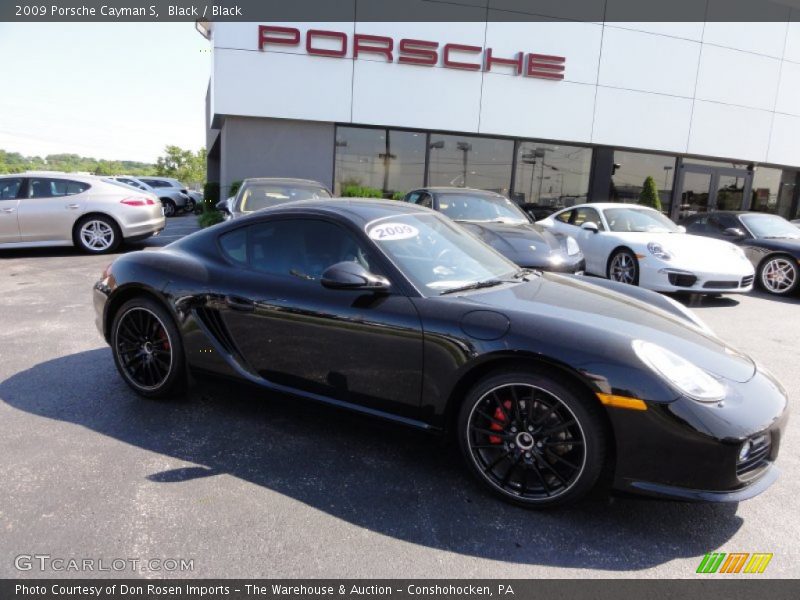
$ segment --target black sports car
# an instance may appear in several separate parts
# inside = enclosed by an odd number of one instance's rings
[[[444,187],[430,187],[411,191],[404,197],[404,201],[440,211],[463,226],[519,266],[557,272],[582,273],[585,267],[585,259],[575,239],[562,234],[551,232],[531,221],[530,217],[508,198],[496,193],[477,189]]]
[[[505,498],[533,508],[576,500],[608,473],[617,489],[680,499],[736,501],[757,495],[777,479],[774,463],[786,420],[787,396],[778,381],[712,334],[692,313],[674,301],[638,287],[521,269],[439,213],[400,202],[337,199],[284,204],[198,232],[160,250],[126,253],[109,266],[94,289],[97,324],[110,345],[117,368],[128,385],[142,396],[161,398],[183,391],[189,370],[225,376],[265,388],[343,407],[434,432],[454,431],[469,466],[480,481]]]
[[[756,279],[765,291],[778,295],[787,295],[795,292],[800,284],[800,229],[780,216],[769,214],[738,211],[716,211],[708,213],[694,215],[682,221],[688,233],[726,240],[741,246],[756,270]]]

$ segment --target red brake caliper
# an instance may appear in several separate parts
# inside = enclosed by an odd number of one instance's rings
[[[493,417],[498,421],[503,422],[507,421],[505,414],[511,410],[512,405],[510,400],[503,401],[503,406],[506,412],[505,412],[498,406],[495,411]],[[502,438],[495,436],[489,436],[489,442],[492,444],[499,444],[502,442]],[[490,429],[494,431],[502,431],[503,427],[494,422],[490,423]]]
[[[159,337],[161,340],[163,344],[164,350],[165,350],[169,351],[170,349],[169,339],[165,331],[162,329],[159,333]]]

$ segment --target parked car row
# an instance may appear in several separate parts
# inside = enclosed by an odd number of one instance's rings
[[[150,192],[158,197],[164,208],[164,216],[169,217],[175,216],[179,211],[193,212],[195,208],[202,200],[196,197],[197,192],[190,192],[178,180],[166,178],[153,179],[149,178],[138,178],[130,176],[111,176],[107,178],[142,190]]]
[[[16,248],[46,246],[75,246],[86,252],[96,254],[114,251],[123,241],[138,241],[157,234],[165,227],[164,210],[158,196],[151,192],[109,179],[88,175],[42,172],[27,172],[18,174],[0,176],[0,248]]]

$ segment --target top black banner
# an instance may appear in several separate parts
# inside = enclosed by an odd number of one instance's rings
[[[149,0],[116,2],[97,0],[51,0],[47,1],[3,0],[0,4],[0,21],[97,22],[211,21],[326,22],[383,22],[532,21],[567,20],[603,22],[777,22],[800,21],[800,0],[236,0],[218,0],[214,2]]]

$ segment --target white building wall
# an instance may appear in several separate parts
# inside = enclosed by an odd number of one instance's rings
[[[303,31],[314,28],[347,32],[351,43],[347,59],[309,56],[303,46],[273,46],[259,52],[257,41],[258,23],[214,23],[213,110],[215,114],[368,124],[548,139],[693,154],[800,167],[800,23],[668,23],[578,22],[554,19],[531,22],[382,23],[370,22],[275,24],[296,27]],[[509,57],[520,51],[566,56],[565,80],[553,81],[517,76],[499,66],[488,72],[459,71],[438,65],[430,67],[389,63],[375,54],[350,61],[353,32],[392,36],[396,43],[403,37],[492,47],[496,56]],[[516,0],[495,0],[493,6],[515,11]],[[606,13],[612,16],[615,0],[610,0]],[[562,3],[553,2],[553,15]]]

